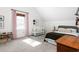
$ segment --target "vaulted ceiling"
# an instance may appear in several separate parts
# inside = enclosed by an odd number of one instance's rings
[[[36,8],[40,15],[44,20],[64,20],[62,19],[69,20],[74,19],[75,15],[74,15],[76,11],[77,8],[75,7],[38,7]]]

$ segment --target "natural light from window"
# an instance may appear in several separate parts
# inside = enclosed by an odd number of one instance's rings
[[[28,38],[21,41],[26,42],[24,43],[28,44],[33,47],[39,46],[39,45],[43,43],[30,38]]]
[[[17,24],[17,30],[21,30],[25,29],[25,25],[24,27],[25,23],[25,18],[22,16],[17,16],[17,22],[16,20]]]

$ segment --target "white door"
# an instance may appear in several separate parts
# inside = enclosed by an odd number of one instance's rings
[[[16,37],[19,38],[26,36],[26,32],[25,21],[25,16],[16,16]]]

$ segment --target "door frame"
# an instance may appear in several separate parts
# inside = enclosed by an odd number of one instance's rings
[[[12,28],[13,38],[16,39],[17,39],[16,34],[17,33],[16,26],[16,18],[17,14],[16,16],[17,12],[19,12],[26,14],[25,15],[25,17],[26,21],[25,19],[26,24],[25,22],[26,26],[26,36],[30,35],[29,34],[29,13],[27,12],[17,10],[13,9],[11,9],[12,11],[12,26],[13,24]]]

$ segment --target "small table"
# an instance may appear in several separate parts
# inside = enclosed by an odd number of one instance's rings
[[[5,32],[1,34],[0,35],[0,43],[4,43],[8,41],[10,38],[12,40],[13,39],[13,35],[12,32],[6,32],[8,33]]]
[[[6,34],[0,34],[0,43],[4,43],[8,41],[8,35]]]
[[[79,40],[78,42],[79,39],[79,38],[78,38],[75,36],[66,35],[56,40],[57,44],[57,52],[78,52],[79,50]]]

